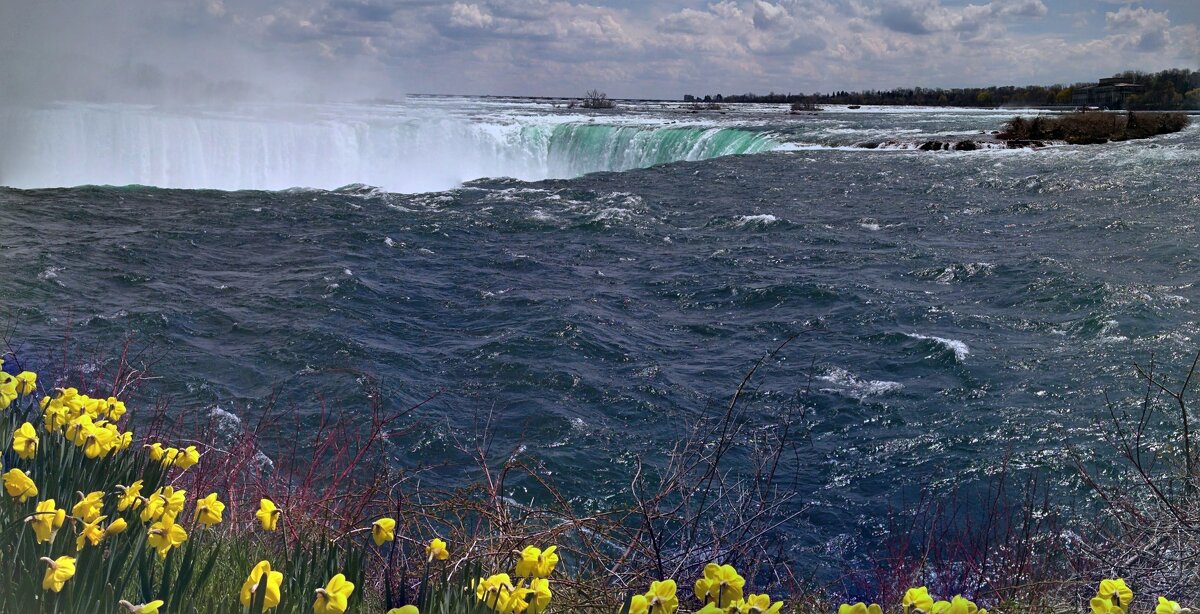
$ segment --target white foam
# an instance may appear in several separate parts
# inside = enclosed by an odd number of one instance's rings
[[[902,333],[905,335],[914,339],[932,341],[945,348],[952,351],[957,362],[962,363],[971,352],[967,344],[958,340],[934,336],[929,336],[916,333]]]
[[[63,283],[58,278],[58,273],[64,269],[57,267],[49,267],[38,274],[37,279],[45,281],[50,281],[56,285],[63,286]]]
[[[739,216],[737,224],[740,226],[753,225],[770,225],[775,223],[779,220],[775,215],[769,214],[758,214],[756,215],[745,215]]]
[[[837,367],[832,367],[827,373],[816,378],[820,381],[829,383],[830,387],[820,389],[826,392],[831,392],[851,397],[861,401],[867,398],[896,392],[904,388],[903,384],[898,382],[882,380],[863,380],[847,370]]]
[[[602,210],[595,214],[592,218],[593,222],[615,221],[620,222],[626,222],[632,219],[633,213],[628,209],[616,207],[610,207]]]

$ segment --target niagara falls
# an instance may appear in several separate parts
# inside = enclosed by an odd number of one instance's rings
[[[1200,9],[1184,1],[751,0],[634,2],[619,0],[385,0],[0,2],[0,561],[0,614],[548,614],[584,612],[631,614],[1183,614],[1200,605],[1200,434],[1196,390],[1200,382]]]

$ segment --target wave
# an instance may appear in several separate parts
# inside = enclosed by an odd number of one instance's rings
[[[826,383],[829,387],[821,387],[822,391],[840,394],[861,401],[871,397],[897,392],[904,388],[903,384],[894,381],[878,380],[865,380],[846,370],[839,367],[831,367],[825,374],[818,376],[817,380]]]
[[[336,106],[256,109],[239,113],[197,111],[179,112],[143,106],[80,104],[71,103],[35,109],[0,109],[0,185],[22,188],[136,184],[167,188],[257,189],[320,188],[363,192],[370,185],[396,192],[430,192],[454,188],[469,180],[487,177],[511,177],[525,181],[572,177],[599,171],[622,171],[665,163],[767,151],[780,145],[765,132],[732,127],[654,123],[620,124],[630,120],[616,116],[612,125],[589,122],[578,116],[457,115],[391,107]]]
[[[962,364],[970,353],[970,347],[965,343],[958,340],[934,336],[929,336],[916,333],[902,333],[907,337],[921,341],[928,342],[933,344],[943,351],[948,351],[952,353],[956,362]]]

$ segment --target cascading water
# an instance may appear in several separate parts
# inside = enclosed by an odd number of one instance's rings
[[[660,127],[649,129],[637,126],[619,126],[571,123],[555,127],[549,143],[549,159],[554,176],[569,177],[600,171],[615,171],[646,167],[676,161],[706,159],[726,155],[757,153],[778,147],[779,143],[764,133],[732,128],[706,127]]]
[[[238,114],[196,111],[178,112],[142,106],[63,104],[32,110],[0,109],[0,185],[29,188],[98,184],[121,185],[137,184],[176,188],[249,189],[334,188],[353,183],[368,184],[399,192],[441,191],[475,178],[508,176],[524,180],[572,177],[595,171],[619,171],[669,162],[766,151],[779,145],[766,133],[736,128],[664,125],[661,121],[616,125],[589,123],[579,116],[512,116],[501,113],[445,114],[434,108],[364,105],[251,109]]]

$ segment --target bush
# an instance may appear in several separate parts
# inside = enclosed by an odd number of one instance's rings
[[[588,109],[611,109],[615,107],[615,102],[608,98],[606,94],[594,89],[585,93],[581,106]]]
[[[1161,112],[1133,112],[1123,113],[1101,112],[1082,112],[1053,116],[1037,116],[1031,119],[1015,117],[1007,123],[999,138],[1012,141],[1047,140],[1065,141],[1070,144],[1091,144],[1145,138],[1180,131],[1188,125],[1188,118],[1184,113]]]

